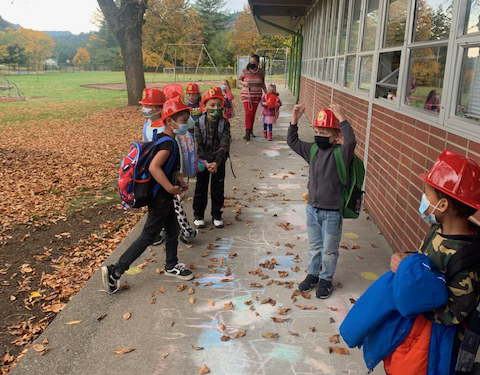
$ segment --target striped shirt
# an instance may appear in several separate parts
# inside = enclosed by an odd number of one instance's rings
[[[249,83],[249,87],[243,86],[241,92],[242,102],[260,103],[262,97],[265,75],[264,70],[258,67],[253,72],[247,68],[245,68],[239,78],[239,80],[244,81]]]

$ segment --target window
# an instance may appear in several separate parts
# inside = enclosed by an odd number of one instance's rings
[[[415,23],[413,40],[414,42],[434,40],[441,40],[448,39],[451,26],[453,0],[440,1],[438,0],[420,0],[416,2],[415,17]]]
[[[333,78],[334,64],[334,59],[329,59],[328,61],[327,70],[326,81],[331,82],[332,82]]]
[[[365,16],[364,27],[364,32],[361,50],[363,51],[370,51],[375,48],[376,34],[377,29],[378,19],[379,0],[367,0],[367,8]]]
[[[359,83],[358,88],[362,90],[370,90],[371,86],[372,73],[373,63],[373,56],[363,56],[360,60],[360,72]]]
[[[345,87],[352,89],[354,86],[355,78],[355,74],[356,56],[348,56],[346,60],[346,72]]]
[[[480,122],[480,47],[473,47],[471,48],[464,48],[462,64],[456,110],[456,115],[460,117],[466,118]]]
[[[379,64],[376,88],[376,97],[379,97],[395,101],[396,97],[401,56],[401,52],[399,51],[391,52],[381,53],[379,57]]]
[[[360,22],[361,0],[352,0],[353,9],[352,14],[351,24],[349,36],[349,45],[348,52],[353,52],[353,53],[357,52],[358,36],[359,34]]]
[[[330,55],[333,56],[335,55],[337,37],[336,39],[338,28],[338,17],[340,9],[341,1],[334,1],[333,6],[333,17],[332,36],[332,40],[330,52]]]
[[[413,49],[411,52],[409,68],[409,78],[408,80],[405,104],[417,108],[435,113],[439,113],[445,67],[447,49],[446,45],[441,47],[421,48]]]
[[[339,54],[341,55],[345,53],[346,38],[347,34],[348,18],[348,10],[349,0],[345,0],[344,3],[343,11],[342,15],[341,32],[340,37]]]
[[[337,71],[335,83],[343,85],[344,81],[344,58],[342,57],[337,60]]]
[[[384,45],[385,48],[399,46],[404,45],[405,33],[406,21],[408,5],[408,0],[388,0],[388,6],[387,21],[386,25]]]
[[[464,30],[464,34],[470,34],[480,32],[480,0],[467,0],[467,9]]]

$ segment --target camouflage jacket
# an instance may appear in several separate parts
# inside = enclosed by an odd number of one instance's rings
[[[454,325],[458,324],[470,314],[478,306],[480,299],[480,265],[472,265],[472,268],[463,270],[456,273],[447,281],[449,300],[448,304],[444,307],[425,314],[426,317],[438,323],[445,325]],[[450,259],[455,253],[472,244],[472,242],[479,242],[479,252],[480,248],[479,235],[464,235],[452,236],[442,235],[442,225],[434,225],[427,234],[420,248],[420,252],[428,256],[434,263],[440,272],[446,273]]]

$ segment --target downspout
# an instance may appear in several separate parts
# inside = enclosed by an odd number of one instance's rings
[[[299,100],[300,88],[301,68],[301,64],[303,48],[303,36],[300,28],[300,32],[298,33],[292,30],[276,24],[264,19],[260,16],[256,16],[257,19],[262,22],[277,29],[281,30],[296,37],[296,62],[295,89],[295,93],[296,103],[298,104]]]

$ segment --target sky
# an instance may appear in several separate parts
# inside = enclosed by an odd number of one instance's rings
[[[43,31],[70,31],[75,34],[82,32],[88,32],[96,29],[95,25],[91,22],[98,5],[97,0],[0,0],[0,16],[9,22],[20,25],[23,27]],[[247,0],[226,0],[226,9],[233,11],[243,10],[242,9]]]

